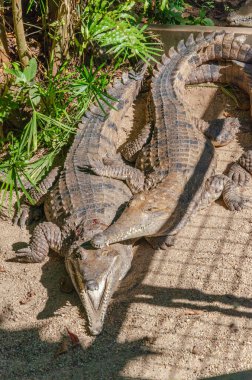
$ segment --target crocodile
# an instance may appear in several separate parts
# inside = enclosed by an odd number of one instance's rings
[[[231,12],[228,16],[227,19],[227,21],[230,25],[235,26],[239,26],[252,27],[252,0],[247,0],[244,5],[243,5],[236,11]]]
[[[135,194],[127,207],[117,221],[101,233],[94,236],[91,240],[91,244],[97,249],[113,243],[139,237],[145,236],[154,248],[160,247],[164,248],[174,243],[175,236],[197,210],[204,207],[222,195],[225,204],[231,210],[240,210],[247,206],[248,199],[239,195],[233,181],[226,174],[214,175],[216,164],[216,156],[213,142],[217,145],[224,145],[234,138],[238,124],[231,120],[224,121],[219,136],[214,135],[215,128],[202,120],[200,123],[191,116],[184,104],[184,91],[187,78],[191,72],[206,62],[218,60],[235,60],[247,63],[252,62],[252,48],[244,42],[247,36],[239,36],[221,31],[205,36],[201,34],[195,39],[191,34],[186,42],[180,41],[176,50],[171,47],[168,58],[165,54],[152,79],[152,94],[155,112],[155,125],[150,143],[143,149],[137,159],[138,167],[144,171],[149,171],[146,177],[147,189]],[[98,170],[99,174],[111,175],[110,170]],[[95,162],[92,169],[96,172]]]
[[[113,99],[112,108],[102,101],[104,113],[99,106],[93,106],[86,114],[79,125],[71,146],[66,157],[63,168],[54,168],[40,184],[37,189],[32,189],[29,193],[37,204],[43,204],[47,221],[41,223],[36,226],[31,237],[29,246],[17,251],[18,261],[33,262],[43,262],[50,248],[64,256],[66,269],[78,294],[86,312],[89,330],[92,335],[97,335],[102,331],[106,311],[112,296],[120,281],[126,274],[131,265],[133,254],[131,245],[127,243],[121,243],[109,248],[98,250],[92,248],[88,243],[94,234],[102,231],[118,217],[132,195],[128,186],[121,180],[99,177],[82,168],[94,157],[105,156],[109,159],[116,159],[119,166],[125,165],[117,151],[118,131],[122,119],[138,94],[146,68],[145,63],[139,71],[122,75],[122,81],[117,79],[112,87],[107,91]],[[16,219],[16,223],[24,225],[27,219],[27,203],[23,208]],[[133,186],[132,178],[143,175],[139,170],[129,166],[125,170],[131,172],[130,181]]]
[[[197,84],[205,82],[226,83],[235,85],[247,93],[250,99],[250,113],[252,117],[252,64],[248,64],[234,60],[234,61],[223,63],[213,63],[200,66],[196,71],[191,73],[187,79],[187,84]],[[249,183],[252,173],[252,150],[245,151],[238,160],[229,167],[228,175],[237,186],[245,187]]]

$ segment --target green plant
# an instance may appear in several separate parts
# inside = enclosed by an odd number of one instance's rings
[[[205,8],[201,8],[203,9],[200,9],[198,17],[194,17],[190,16],[185,20],[185,24],[192,25],[198,25],[213,26],[214,24],[214,23],[210,18],[206,17],[206,14],[207,12]]]
[[[20,62],[10,63],[12,59],[8,55],[4,72],[7,80],[0,98],[0,126],[3,126],[5,132],[0,140],[2,151],[0,155],[1,205],[8,194],[10,203],[15,192],[19,204],[19,191],[23,192],[30,201],[26,186],[35,186],[51,167],[56,157],[68,143],[69,137],[75,133],[76,126],[91,103],[96,102],[104,113],[115,99],[108,94],[106,89],[115,71],[123,64],[141,59],[146,62],[158,56],[161,50],[158,42],[153,42],[152,37],[146,30],[147,25],[140,26],[134,7],[137,2],[133,0],[123,2],[104,0],[89,0],[75,3],[68,0],[51,1],[43,0],[29,0],[20,6],[21,0],[13,1],[11,1],[14,10],[13,17],[14,32],[17,42],[16,57],[19,56]],[[30,49],[29,35],[39,37],[38,45],[44,48]],[[160,13],[168,7],[168,0],[161,0],[160,5]],[[4,29],[4,14],[1,7],[2,20],[0,24],[0,30]],[[40,59],[38,71],[36,58],[30,59],[30,54],[36,55]],[[2,38],[0,42],[3,47],[5,33],[0,33]],[[27,26],[31,32],[27,34]],[[45,70],[46,62],[50,62]]]
[[[201,8],[197,17],[191,16],[185,16],[185,12],[188,5],[186,4],[184,0],[159,0],[155,1],[149,0],[142,0],[143,5],[143,14],[150,18],[151,21],[153,22],[157,21],[161,23],[168,24],[197,25],[195,24],[206,25],[214,25],[213,21],[206,17],[206,9],[211,8],[213,4],[213,0],[210,0]]]
[[[35,82],[37,67],[36,60],[31,59],[27,67],[22,70],[19,64],[14,63],[11,68],[5,68],[6,73],[12,76],[12,86],[2,99],[3,107],[9,100],[10,110],[21,107],[25,107],[30,115],[18,139],[10,132],[7,139],[2,141],[2,146],[7,146],[7,153],[0,160],[0,178],[2,182],[1,191],[1,205],[8,193],[10,203],[15,192],[19,205],[19,189],[31,200],[25,187],[29,184],[35,186],[46,173],[56,157],[68,142],[70,135],[74,134],[76,126],[90,104],[95,99],[104,111],[103,103],[112,106],[110,102],[114,100],[105,90],[110,80],[110,75],[102,72],[102,65],[95,69],[92,58],[89,69],[84,64],[75,72],[67,73],[67,63],[61,67],[56,76],[52,76],[50,70],[44,82]],[[7,119],[8,113],[2,113],[3,121]],[[43,156],[38,158],[38,153],[43,149]]]
[[[112,107],[110,100],[115,101],[116,99],[111,96],[106,92],[106,88],[111,80],[111,75],[101,71],[105,64],[100,65],[97,69],[94,68],[93,63],[93,59],[91,59],[89,69],[83,64],[78,70],[78,76],[71,85],[72,94],[70,98],[70,102],[77,101],[77,109],[78,107],[77,119],[81,119],[80,118],[88,107],[91,102],[96,101],[100,107],[103,111],[105,113],[104,107],[102,103],[106,104],[110,107]]]
[[[168,24],[182,24],[183,20],[182,14],[185,8],[184,0],[161,0],[163,1],[142,0],[143,6],[143,15],[147,16],[151,22],[159,21],[157,22]]]
[[[75,42],[79,50],[81,56],[89,45],[93,46],[96,44],[102,48],[108,48],[105,53],[115,58],[119,58],[123,61],[132,58],[140,58],[146,61],[160,54],[160,47],[157,47],[158,44],[150,41],[149,35],[145,34],[146,26],[141,27],[137,25],[135,17],[130,13],[135,5],[135,1],[129,1],[115,6],[115,1],[101,0],[90,0],[84,9],[80,9],[81,15],[81,19],[80,38],[75,37]]]

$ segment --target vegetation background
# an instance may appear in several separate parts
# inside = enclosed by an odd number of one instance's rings
[[[93,0],[0,0],[0,170],[1,192],[0,205],[8,196],[11,208],[14,193],[19,208],[21,192],[32,202],[27,189],[36,185],[52,166],[65,152],[74,134],[78,123],[91,104],[96,101],[101,107],[101,100],[113,107],[113,100],[106,89],[115,77],[120,77],[123,70],[128,70],[141,59],[148,62],[158,59],[161,48],[159,40],[146,29],[150,23],[212,25],[213,21],[207,17],[207,11],[213,7],[213,1],[203,2],[197,9],[181,0],[174,1],[162,0],[123,1]]]

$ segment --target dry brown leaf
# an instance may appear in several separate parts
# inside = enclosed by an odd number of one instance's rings
[[[66,353],[68,350],[68,338],[66,337],[64,337],[57,350],[54,355],[55,358],[62,354]]]
[[[70,331],[68,330],[70,329],[66,328],[67,332],[73,346],[79,345],[80,343],[78,336]]]

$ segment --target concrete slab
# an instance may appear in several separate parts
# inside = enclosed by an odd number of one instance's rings
[[[196,35],[201,32],[206,33],[211,33],[215,31],[219,31],[224,30],[228,32],[234,33],[238,35],[242,34],[246,34],[248,43],[252,44],[252,28],[242,27],[228,27],[216,26],[184,25],[151,25],[150,28],[153,32],[160,36],[162,42],[163,42],[166,53],[171,46],[176,46],[181,39],[186,39],[190,33],[194,33]]]

